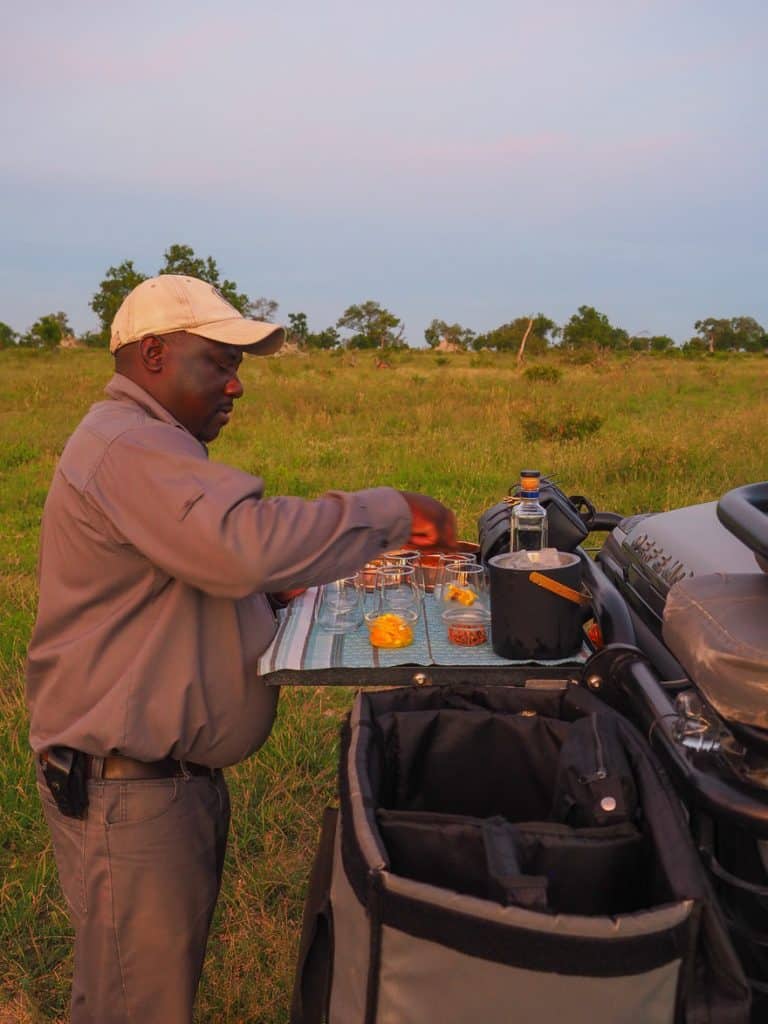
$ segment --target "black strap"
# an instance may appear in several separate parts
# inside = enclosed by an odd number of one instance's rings
[[[320,1024],[327,1020],[333,951],[330,897],[334,844],[338,813],[336,808],[327,807],[324,812],[319,844],[311,872],[305,904],[290,1015],[290,1024]]]
[[[482,834],[486,858],[490,892],[489,897],[505,905],[514,905],[539,910],[545,910],[547,906],[547,879],[542,876],[523,875],[517,852],[516,843],[517,834],[515,828],[501,817],[493,817],[484,820],[482,824]]]

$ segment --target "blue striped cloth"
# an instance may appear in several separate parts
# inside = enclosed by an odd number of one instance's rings
[[[414,643],[406,648],[392,649],[375,648],[369,642],[367,629],[364,624],[354,633],[332,634],[319,627],[314,620],[321,588],[311,588],[294,600],[280,614],[279,627],[271,645],[259,661],[258,673],[263,676],[283,670],[316,670],[332,668],[385,668],[406,665],[475,667],[484,666],[500,667],[525,664],[563,665],[585,662],[589,652],[586,644],[578,654],[560,660],[543,662],[507,660],[495,654],[489,641],[478,647],[462,647],[449,642],[444,624],[440,618],[440,608],[429,594],[423,599],[423,612],[414,629]]]

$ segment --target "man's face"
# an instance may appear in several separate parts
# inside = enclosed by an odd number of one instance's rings
[[[242,348],[216,342],[184,332],[175,332],[164,337],[165,352],[162,371],[163,385],[163,404],[197,439],[206,443],[214,440],[229,420],[234,403],[244,392],[237,374],[243,357]]]

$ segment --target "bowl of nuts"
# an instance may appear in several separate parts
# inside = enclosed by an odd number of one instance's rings
[[[449,607],[444,610],[441,617],[446,629],[448,638],[451,643],[463,647],[480,647],[489,640],[490,632],[490,612],[483,607],[458,605],[454,607]]]

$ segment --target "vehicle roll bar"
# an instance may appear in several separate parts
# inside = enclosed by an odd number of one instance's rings
[[[768,482],[762,482],[736,488],[729,491],[719,499],[717,506],[717,516],[721,523],[742,542],[763,559],[768,560]]]

